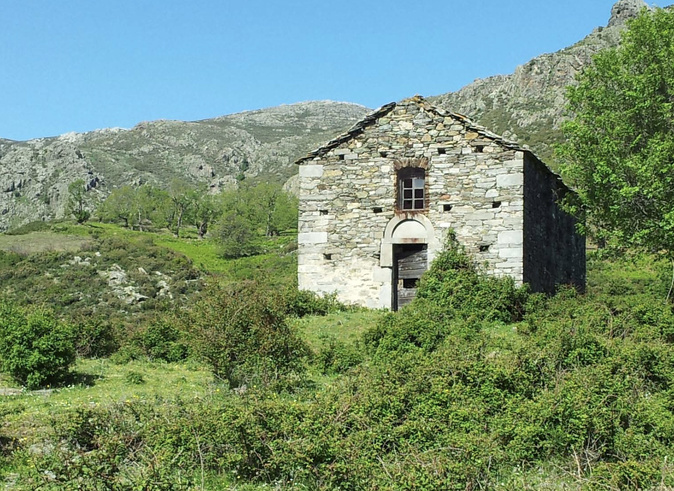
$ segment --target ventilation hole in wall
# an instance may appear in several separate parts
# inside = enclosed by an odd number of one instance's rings
[[[474,147],[474,151],[477,153],[483,153],[484,149],[484,145],[477,145]]]
[[[409,289],[414,288],[416,288],[418,283],[418,278],[406,278],[402,280],[403,284],[403,288]]]
[[[501,201],[496,201],[492,202],[492,208],[500,208],[502,203]]]
[[[479,247],[479,251],[482,252],[488,252],[490,246],[488,245],[480,245]]]
[[[332,254],[326,253],[323,254],[324,260],[332,260]]]
[[[345,156],[344,154],[340,154],[338,157],[339,160],[341,161],[345,160]]]
[[[446,154],[446,149],[441,147],[436,150],[438,150],[438,154],[443,155],[441,154]]]
[[[323,216],[324,215],[328,215],[328,210],[321,210],[320,209],[319,214]]]
[[[444,212],[448,212],[452,210],[453,206],[450,204],[443,204],[443,210]]]
[[[380,151],[379,153],[381,157],[386,158],[388,154],[386,151]]]
[[[374,207],[373,210],[374,213],[379,214],[377,213],[381,213],[383,212],[383,208],[381,207]]]

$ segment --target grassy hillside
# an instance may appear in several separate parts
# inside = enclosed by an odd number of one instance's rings
[[[595,253],[589,261],[587,294],[563,289],[552,299],[527,293],[506,280],[484,279],[474,273],[456,249],[444,254],[424,278],[418,300],[398,313],[352,309],[291,290],[295,268],[287,237],[269,243],[265,255],[231,261],[219,260],[214,244],[160,234],[133,233],[114,227],[55,225],[40,234],[52,234],[53,249],[81,238],[80,251],[55,250],[28,254],[3,253],[0,274],[25,271],[1,283],[5,299],[28,304],[11,286],[17,281],[40,297],[50,290],[41,287],[45,272],[75,286],[83,269],[109,270],[112,259],[126,272],[142,267],[171,277],[175,303],[146,311],[112,302],[105,315],[120,309],[128,312],[115,318],[134,324],[111,357],[79,357],[66,384],[40,391],[25,391],[6,375],[1,380],[0,472],[8,489],[434,489],[667,489],[674,485],[674,405],[670,388],[674,385],[674,310],[665,300],[672,266],[657,255]],[[211,347],[236,353],[236,378],[214,367]],[[195,286],[179,292],[179,270],[196,272]],[[57,312],[74,319],[69,310],[85,299],[58,306]],[[72,269],[75,255],[95,266]],[[142,292],[149,289],[134,272],[134,283]],[[105,248],[114,239],[130,245]],[[291,345],[296,352],[272,351]],[[275,364],[288,355],[291,365]],[[219,328],[231,337],[218,337]]]

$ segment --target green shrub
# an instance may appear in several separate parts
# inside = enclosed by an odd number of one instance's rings
[[[363,340],[371,353],[379,352],[379,357],[385,361],[391,352],[403,352],[419,348],[427,352],[435,350],[451,332],[468,338],[480,330],[484,324],[492,322],[508,323],[521,320],[527,306],[535,307],[540,304],[540,298],[532,299],[526,287],[517,287],[511,277],[496,278],[481,274],[451,233],[444,250],[438,255],[420,281],[417,296],[411,304],[400,311],[383,317],[378,325],[365,332]]]
[[[332,294],[320,296],[314,292],[306,290],[299,290],[295,287],[287,289],[284,293],[285,301],[288,314],[298,317],[303,317],[307,315],[326,315],[334,312],[346,310],[346,306],[337,300],[336,294]]]
[[[177,362],[186,359],[188,354],[188,348],[182,333],[176,326],[176,320],[165,317],[154,320],[136,332],[131,340],[131,344],[136,347],[146,356],[152,360],[163,360],[169,362]]]
[[[338,340],[333,336],[323,336],[321,340],[322,344],[315,357],[315,361],[316,365],[322,374],[337,374],[344,373],[349,369],[359,365],[364,359],[363,353],[358,345],[348,344]]]
[[[142,373],[135,371],[131,370],[125,374],[125,381],[130,384],[136,385],[140,385],[145,383],[145,379]]]
[[[13,252],[9,252],[0,250],[0,269],[11,268],[17,264],[22,261],[22,256],[18,254]]]
[[[221,217],[214,231],[214,234],[221,247],[221,255],[225,258],[237,258],[255,255],[260,253],[261,249],[257,243],[254,227],[248,219],[235,213],[230,213]]]
[[[78,356],[89,358],[97,358],[109,356],[119,348],[118,335],[110,322],[97,318],[90,318],[77,323],[74,327],[74,336],[75,348]]]
[[[286,322],[287,308],[282,294],[255,283],[224,286],[211,285],[192,308],[182,316],[181,330],[189,334],[191,350],[208,363],[215,375],[227,381],[231,387],[256,384],[269,385],[277,382],[291,373],[301,373],[304,369],[304,360],[308,352],[308,347],[301,339],[295,329]]]
[[[450,314],[466,318],[472,317],[480,320],[509,322],[516,321],[522,318],[528,295],[527,288],[518,288],[511,277],[494,277],[481,274],[463,248],[456,241],[453,235],[449,234],[445,249],[436,257],[428,271],[421,278],[417,298],[428,300]]]
[[[1,301],[0,306],[0,368],[10,375],[18,382],[30,389],[34,389],[63,381],[75,359],[75,351],[73,341],[73,332],[70,327],[60,322],[48,311],[41,309],[22,310]]]

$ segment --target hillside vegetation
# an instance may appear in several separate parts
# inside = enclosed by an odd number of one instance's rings
[[[590,259],[588,292],[583,296],[565,288],[552,298],[529,294],[508,280],[487,279],[475,271],[461,249],[450,244],[423,279],[418,299],[397,314],[356,310],[292,289],[294,265],[274,270],[279,262],[256,257],[219,261],[224,283],[201,268],[198,281],[200,293],[185,288],[178,304],[145,311],[110,300],[109,310],[90,309],[88,321],[114,319],[108,327],[118,329],[124,319],[132,319],[109,346],[105,328],[97,330],[67,376],[46,392],[23,391],[9,378],[4,379],[2,446],[2,468],[9,489],[263,489],[269,486],[283,489],[663,489],[674,484],[674,469],[669,465],[674,437],[674,406],[670,393],[674,378],[674,311],[666,299],[671,265],[658,256],[597,253]],[[77,234],[88,239],[84,251],[10,255],[18,271],[30,264],[71,275],[73,253],[104,271],[115,249],[108,250],[101,246],[121,233],[128,244],[114,259],[126,271],[141,263],[168,276],[181,264],[184,276],[199,256],[209,265],[200,241],[103,226],[77,226],[53,225],[54,238]],[[77,315],[67,314],[69,305],[55,303],[55,313],[78,334]],[[23,304],[32,312],[38,309],[9,289],[4,285],[4,305]],[[230,283],[227,275],[256,276],[262,281]],[[114,306],[128,310],[131,317],[114,317]],[[39,287],[37,282],[24,284],[25,293]],[[183,248],[193,259],[169,251]],[[98,235],[82,231],[100,227]],[[282,259],[287,252],[267,254]]]

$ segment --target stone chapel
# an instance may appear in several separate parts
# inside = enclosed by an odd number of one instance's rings
[[[533,291],[553,293],[558,284],[573,284],[583,289],[585,281],[585,239],[575,231],[575,219],[560,209],[559,200],[569,191],[560,178],[531,152],[484,129],[461,115],[440,110],[418,96],[396,103],[387,104],[366,117],[345,133],[299,160],[300,198],[298,249],[298,287],[322,294],[335,293],[340,301],[376,308],[399,309],[414,297],[418,280],[442,247],[448,230],[453,229],[460,244],[488,274],[512,276],[518,284],[528,283]]]

